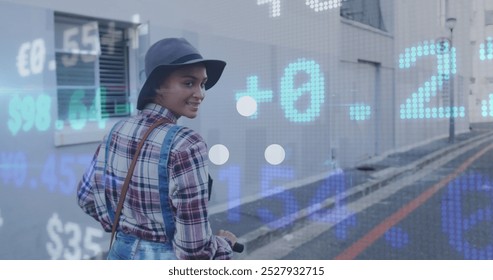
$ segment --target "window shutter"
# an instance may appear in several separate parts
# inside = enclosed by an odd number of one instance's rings
[[[77,122],[84,123],[88,121],[97,121],[106,118],[130,116],[129,95],[129,68],[126,29],[129,25],[110,21],[56,13],[55,18],[55,36],[58,116],[58,120],[70,122],[73,127],[78,127]]]
[[[130,113],[129,101],[128,66],[128,53],[126,33],[124,28],[115,26],[115,22],[110,22],[106,24],[100,24],[99,29],[100,33],[101,51],[101,55],[99,61],[99,75],[101,90],[101,109],[103,118],[128,116]]]

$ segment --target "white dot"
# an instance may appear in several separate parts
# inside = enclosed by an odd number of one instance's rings
[[[283,147],[277,144],[273,144],[269,146],[268,146],[265,151],[265,157],[266,161],[272,165],[277,165],[283,162],[285,158],[285,151]]]
[[[238,113],[243,116],[247,117],[251,116],[256,113],[257,109],[257,103],[255,99],[253,97],[249,96],[242,96],[242,97],[238,99],[236,106]]]
[[[135,14],[133,15],[132,16],[132,20],[131,18],[132,23],[138,24],[142,21],[141,20],[140,14]]]
[[[56,70],[56,61],[54,60],[52,60],[48,62],[48,69],[52,71]]]
[[[225,146],[221,144],[217,144],[217,145],[212,146],[209,151],[209,158],[212,163],[216,165],[222,165],[226,163],[228,161],[229,157],[229,151],[226,146]]]

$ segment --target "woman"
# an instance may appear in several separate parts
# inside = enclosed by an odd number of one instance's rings
[[[112,232],[112,225],[116,231],[116,237],[108,255],[109,259],[230,259],[232,255],[232,248],[238,238],[230,232],[221,229],[217,235],[213,235],[209,224],[207,208],[209,179],[207,165],[207,147],[202,137],[191,129],[176,125],[177,120],[182,116],[196,118],[206,90],[214,86],[219,79],[226,65],[225,61],[204,59],[190,43],[181,38],[168,38],[159,41],[150,47],[145,58],[145,70],[148,77],[138,96],[137,108],[141,113],[116,124],[98,148],[91,164],[78,186],[78,203],[85,212],[101,223],[105,231]],[[129,170],[138,145],[149,130],[148,136],[142,143],[142,149],[137,155],[133,173]],[[118,201],[123,201],[120,218],[114,223],[115,216],[118,212]],[[122,188],[126,178],[128,182],[128,191],[122,195]],[[151,125],[157,126],[150,130]]]

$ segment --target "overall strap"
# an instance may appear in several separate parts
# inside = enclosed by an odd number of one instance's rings
[[[117,207],[112,228],[112,233],[110,241],[110,250],[112,245],[119,219],[123,206],[124,201],[129,185],[130,180],[133,174],[134,169],[136,165],[137,159],[140,153],[140,151],[143,146],[146,139],[153,129],[167,122],[169,123],[170,121],[166,119],[161,119],[152,124],[142,138],[138,145],[133,158],[126,177],[123,185]]]
[[[173,239],[175,231],[175,225],[174,220],[173,213],[170,206],[169,195],[169,179],[168,168],[167,168],[172,144],[174,139],[176,135],[182,127],[177,125],[170,128],[166,135],[161,148],[160,158],[158,170],[159,178],[159,189],[161,209],[165,226],[167,240],[171,243]]]

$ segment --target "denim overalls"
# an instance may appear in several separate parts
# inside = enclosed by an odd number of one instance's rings
[[[164,243],[145,240],[132,235],[117,231],[115,239],[106,259],[113,260],[129,260],[133,259],[146,260],[166,260],[177,259],[173,249],[172,242],[168,242]],[[178,131],[183,127],[175,125],[170,128],[165,137],[161,149],[158,171],[159,177],[159,187],[160,201],[166,233],[168,240],[173,240],[175,226],[171,208],[168,201],[169,192],[168,175],[167,165],[170,151],[173,140]],[[115,212],[107,199],[107,210],[112,221],[114,221]],[[111,135],[113,128],[108,137],[106,148],[106,163],[107,161],[109,144],[111,139]]]

